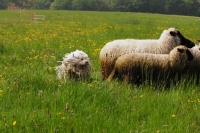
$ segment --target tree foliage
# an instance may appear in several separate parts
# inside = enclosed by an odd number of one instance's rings
[[[34,2],[34,6],[31,8],[38,9],[49,9],[49,8],[51,5],[53,1],[54,0],[35,0]]]
[[[200,0],[1,0],[0,3],[0,9],[6,9],[9,4],[13,4],[19,7],[29,9],[43,9],[64,10],[83,10],[102,11],[118,11],[139,12],[148,12],[153,13],[172,14],[189,15],[200,16]]]
[[[7,6],[8,5],[8,1],[6,0],[1,0],[0,3],[0,9],[5,9]]]

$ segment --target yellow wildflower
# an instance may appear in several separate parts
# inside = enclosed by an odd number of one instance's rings
[[[65,120],[67,118],[65,117],[61,117],[62,120]]]
[[[63,112],[58,112],[57,115],[61,115],[62,113]]]
[[[52,70],[52,67],[49,67],[49,70]]]
[[[14,121],[13,124],[14,127],[16,125],[16,121]]]

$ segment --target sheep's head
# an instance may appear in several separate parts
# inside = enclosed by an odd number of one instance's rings
[[[184,37],[180,32],[180,31],[174,28],[169,28],[168,30],[171,36],[175,38],[177,39],[175,40],[178,40],[179,45],[183,45],[189,48],[193,48],[191,47],[195,46],[194,42],[193,42],[190,40]]]
[[[174,69],[178,71],[183,70],[185,67],[188,61],[194,60],[192,59],[194,58],[191,52],[187,47],[181,45],[176,47],[170,52],[170,57],[171,67],[172,65]]]
[[[200,45],[196,45],[190,49],[190,51],[194,57],[194,60],[199,60],[200,58]]]
[[[194,56],[193,58],[193,55],[189,49],[183,46],[184,47],[179,46],[178,48],[177,46],[177,51],[178,51],[180,56],[184,57],[186,54],[187,57],[188,62],[189,61],[193,60]]]

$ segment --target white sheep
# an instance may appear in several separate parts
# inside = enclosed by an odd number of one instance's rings
[[[109,42],[101,49],[100,54],[100,64],[102,76],[102,79],[108,78],[111,72],[114,67],[115,62],[119,56],[130,53],[148,53],[163,54],[167,54],[175,47],[179,45],[183,45],[189,48],[193,47],[195,44],[191,41],[190,40],[185,38],[180,32],[180,31],[174,28],[169,28],[168,30],[164,30],[159,39],[152,39],[142,40],[130,39],[120,40],[116,40]]]
[[[200,44],[198,45],[197,45],[191,48],[190,50],[192,54],[194,57],[195,58],[191,61],[188,61],[188,62],[185,69],[185,74],[187,74],[187,78],[194,79],[195,76],[196,78],[196,84],[199,84],[200,70]]]
[[[200,39],[197,39],[197,40],[199,43],[200,46]]]
[[[167,85],[169,85],[169,81],[176,75],[174,74],[179,74],[184,68],[188,60],[192,60],[193,56],[186,46],[177,46],[168,54],[160,54],[140,53],[136,53],[126,54],[119,57],[116,61],[115,66],[107,80],[111,81],[116,74],[119,79],[121,79],[125,82],[130,82],[134,84],[140,84],[145,81],[148,80],[148,81],[152,80],[153,81],[166,80]]]
[[[59,79],[63,79],[65,81],[67,76],[70,79],[74,78],[75,79],[86,79],[90,78],[91,64],[87,54],[85,52],[78,50],[75,51],[67,54],[66,54],[64,58],[63,57],[63,61],[58,61],[62,63],[61,65],[55,67],[55,69],[57,74],[57,78]]]

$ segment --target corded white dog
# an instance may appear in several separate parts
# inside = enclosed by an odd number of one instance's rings
[[[58,79],[62,79],[66,80],[66,76],[67,77],[70,79],[89,79],[90,77],[91,65],[90,60],[88,56],[85,52],[78,50],[75,51],[67,54],[66,54],[62,61],[57,61],[63,63],[60,65],[55,67],[56,73],[57,73],[57,77]]]

